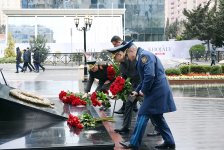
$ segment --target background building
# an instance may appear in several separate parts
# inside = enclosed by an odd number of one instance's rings
[[[99,9],[99,14],[102,9],[116,9],[121,9],[125,8],[126,10],[124,15],[125,21],[123,21],[123,25],[125,28],[124,33],[123,31],[125,40],[134,39],[137,41],[159,41],[164,40],[164,24],[165,26],[164,19],[164,0],[134,0],[136,1],[130,0],[113,0],[109,1],[103,0],[31,0],[21,0],[21,5],[22,9]]]
[[[190,10],[198,8],[196,7],[201,4],[201,5],[205,5],[210,0],[165,0],[165,16],[166,20],[169,19],[169,22],[172,23],[176,21],[176,20],[181,21],[185,19],[185,17],[182,12],[183,12],[184,9]],[[211,7],[212,7],[215,1],[216,0],[212,0],[210,6]]]
[[[16,9],[20,8],[20,6],[21,0],[0,0],[0,43],[4,43],[6,39],[4,38],[6,38],[5,34],[5,30],[7,21],[7,17],[3,12],[2,10],[5,9]]]

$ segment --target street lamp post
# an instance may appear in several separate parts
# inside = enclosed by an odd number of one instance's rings
[[[87,71],[87,67],[86,52],[86,31],[90,30],[92,23],[92,19],[88,17],[87,17],[85,18],[84,19],[84,24],[85,24],[84,26],[80,28],[78,27],[79,25],[79,18],[75,18],[74,20],[76,27],[78,31],[83,31],[84,35],[84,78],[83,82],[86,82],[88,77]]]

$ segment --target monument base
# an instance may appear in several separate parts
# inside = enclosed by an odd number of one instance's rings
[[[93,107],[76,107],[68,105],[63,103],[57,98],[51,98],[50,101],[54,103],[55,107],[54,109],[50,108],[36,106],[16,99],[9,95],[9,90],[13,88],[0,84],[0,149],[74,149],[87,150],[91,149],[104,150],[114,150],[114,144],[105,128],[101,122],[94,128],[79,130],[75,128],[71,127],[67,125],[67,117],[70,113],[74,115],[78,115],[86,112],[90,114],[94,117],[99,117],[97,113]]]

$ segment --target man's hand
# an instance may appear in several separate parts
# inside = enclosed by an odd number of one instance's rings
[[[144,96],[144,95],[140,89],[139,94],[140,96]]]
[[[110,80],[108,80],[103,83],[105,84],[109,84],[110,82]]]
[[[131,94],[131,96],[138,96],[138,93],[136,91],[132,91]]]
[[[88,94],[89,93],[85,93],[82,97],[83,98],[87,98]]]
[[[115,99],[116,97],[116,95],[114,95],[110,96],[111,99]]]

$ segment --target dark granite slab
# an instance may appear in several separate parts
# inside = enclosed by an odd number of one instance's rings
[[[0,109],[0,121],[7,121],[8,119],[10,120],[20,119],[17,115],[22,115],[27,111],[31,112],[33,111],[43,113],[47,115],[50,115],[55,118],[59,119],[63,119],[63,120],[67,119],[67,116],[63,114],[62,108],[61,105],[57,105],[57,103],[55,104],[55,108],[44,107],[40,106],[17,99],[10,95],[9,92],[12,88],[8,86],[0,84],[0,100],[1,98],[0,104],[1,102]],[[11,112],[6,115],[5,115],[4,112]],[[26,116],[30,117],[27,115],[26,115]]]
[[[84,111],[90,113],[93,117],[98,117],[97,113],[93,107],[75,107],[65,104],[65,105],[57,98],[52,98],[49,100],[55,104],[55,108],[51,110],[51,108],[41,108],[25,102],[19,101],[8,95],[8,91],[12,88],[6,86],[0,85],[0,149],[87,149],[110,150],[114,149],[114,144],[105,128],[102,123],[99,124],[94,128],[79,130],[68,126],[66,120],[66,116],[71,113],[74,115],[78,115],[84,112]]]

